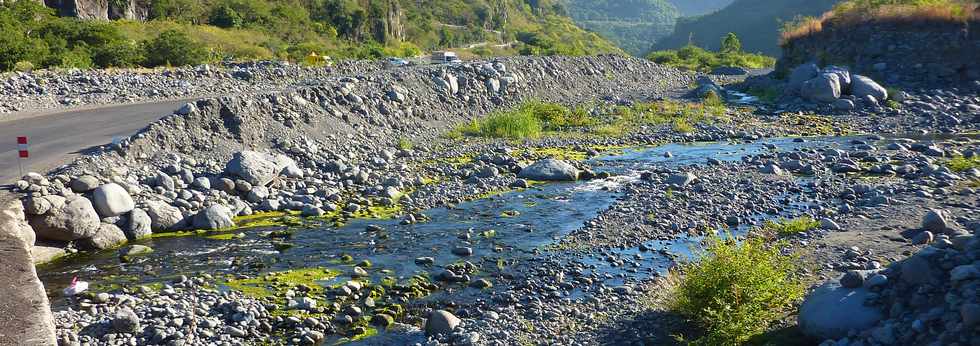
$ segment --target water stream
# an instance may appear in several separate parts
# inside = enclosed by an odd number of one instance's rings
[[[488,263],[528,257],[583,225],[613,204],[619,195],[615,186],[639,178],[640,172],[653,166],[668,167],[704,163],[710,158],[725,161],[736,161],[745,156],[774,150],[787,151],[805,147],[846,147],[851,138],[810,138],[805,141],[791,138],[779,138],[746,143],[721,142],[717,143],[671,144],[654,147],[631,148],[605,154],[590,161],[596,170],[614,173],[613,178],[587,182],[543,184],[527,190],[509,192],[449,207],[435,208],[424,212],[431,221],[402,226],[397,220],[354,220],[341,227],[320,227],[296,230],[289,241],[294,246],[278,252],[268,232],[286,228],[280,227],[239,230],[245,237],[238,239],[222,240],[193,236],[147,240],[141,242],[153,248],[154,252],[131,263],[121,263],[115,250],[81,256],[42,267],[39,274],[57,307],[61,290],[75,276],[95,284],[138,285],[165,281],[177,276],[207,273],[217,277],[321,266],[340,270],[346,273],[337,280],[347,280],[353,264],[340,262],[341,256],[348,255],[356,262],[367,259],[374,264],[368,270],[374,279],[388,276],[406,278],[421,273],[431,273],[435,269],[416,265],[415,258],[432,257],[437,267],[457,262]],[[628,264],[607,262],[601,253],[584,260],[593,270],[605,276],[610,286],[631,278],[649,277],[651,271],[664,272],[674,261],[660,252],[642,252],[632,250],[608,250],[620,257],[637,259]],[[699,239],[680,237],[673,241],[649,242],[649,247],[686,256]],[[472,247],[473,256],[460,257],[453,254],[453,248]],[[383,232],[365,230],[369,224],[380,226]]]

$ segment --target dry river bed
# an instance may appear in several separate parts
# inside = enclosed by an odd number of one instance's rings
[[[471,171],[469,178],[433,181],[407,196],[429,210],[385,210],[391,219],[354,219],[339,225],[332,220],[268,214],[251,217],[251,226],[225,232],[156,238],[142,242],[154,252],[122,261],[114,250],[66,259],[38,269],[52,298],[61,342],[68,344],[144,345],[333,344],[453,344],[470,345],[555,344],[674,344],[674,335],[697,332],[664,307],[665,273],[678,262],[688,258],[707,232],[726,232],[740,236],[769,219],[806,215],[825,220],[821,228],[788,238],[808,261],[808,276],[815,282],[856,266],[873,266],[903,258],[916,247],[903,231],[914,228],[929,207],[947,209],[963,225],[976,219],[978,170],[951,171],[949,158],[976,155],[977,136],[952,134],[939,137],[871,136],[757,138],[720,129],[707,129],[708,135],[689,137],[654,136],[614,148],[594,140],[551,140],[520,144],[501,142],[466,144],[412,168],[424,171]],[[593,179],[559,183],[524,182],[498,167],[507,158],[524,158],[556,156],[595,173]],[[76,276],[93,284],[91,293],[71,298],[61,297],[60,289]],[[791,316],[779,333],[802,345],[811,342],[795,336]],[[653,138],[685,143],[655,145]]]

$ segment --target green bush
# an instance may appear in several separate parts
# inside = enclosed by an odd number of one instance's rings
[[[749,68],[755,69],[775,66],[775,58],[759,54],[746,53],[741,51],[741,44],[736,36],[731,33],[723,39],[721,52],[712,52],[696,46],[689,45],[676,50],[655,51],[648,55],[647,59],[657,63],[693,71],[708,72],[715,68],[725,66]]]
[[[777,221],[771,221],[773,220],[766,221],[763,227],[767,230],[772,231],[779,235],[784,236],[796,234],[809,231],[817,228],[820,226],[820,222],[809,216],[802,216],[794,219],[780,219]]]
[[[14,70],[20,72],[29,72],[33,71],[34,67],[34,64],[29,61],[18,61],[14,66]]]
[[[162,33],[156,38],[145,43],[145,53],[146,57],[145,62],[148,66],[161,66],[165,65],[174,66],[180,66],[200,64],[205,62],[208,57],[208,51],[203,45],[192,40],[185,33],[175,30],[169,30]]]
[[[671,309],[697,323],[705,332],[691,343],[698,345],[739,345],[766,331],[773,322],[783,317],[804,294],[804,285],[796,275],[799,266],[797,257],[782,255],[779,249],[782,244],[767,244],[762,238],[751,238],[738,242],[732,238],[722,239],[717,236],[707,239],[707,246],[695,261],[681,265],[679,271],[671,273],[676,283],[672,291]]]
[[[963,172],[975,168],[980,170],[980,157],[976,156],[973,156],[969,158],[962,156],[957,156],[950,159],[946,162],[946,166],[951,170],[955,172]]]
[[[133,43],[120,41],[97,47],[92,48],[92,60],[95,65],[102,68],[115,67],[130,67],[139,66],[144,61],[143,51],[138,45]]]

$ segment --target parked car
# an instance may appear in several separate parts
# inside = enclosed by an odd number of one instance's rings
[[[443,64],[461,62],[456,53],[447,51],[440,51],[438,52],[433,52],[431,58],[431,62],[435,64]]]
[[[387,58],[385,62],[387,66],[392,67],[398,67],[407,66],[411,64],[409,61],[401,58],[395,58],[391,57],[393,58]]]

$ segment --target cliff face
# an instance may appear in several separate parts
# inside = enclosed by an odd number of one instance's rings
[[[834,23],[825,23],[821,31],[793,39],[782,44],[783,56],[776,67],[781,71],[786,71],[802,63],[811,62],[848,66],[853,71],[874,77],[888,84],[897,84],[909,86],[980,80],[980,34],[975,28],[980,26],[980,20],[974,19],[966,23],[944,22],[939,21],[918,23],[869,22],[849,25],[838,25]]]
[[[74,17],[83,19],[104,20],[116,19],[143,20],[147,18],[149,5],[147,1],[127,0],[43,0],[46,6],[56,9],[61,16]]]

